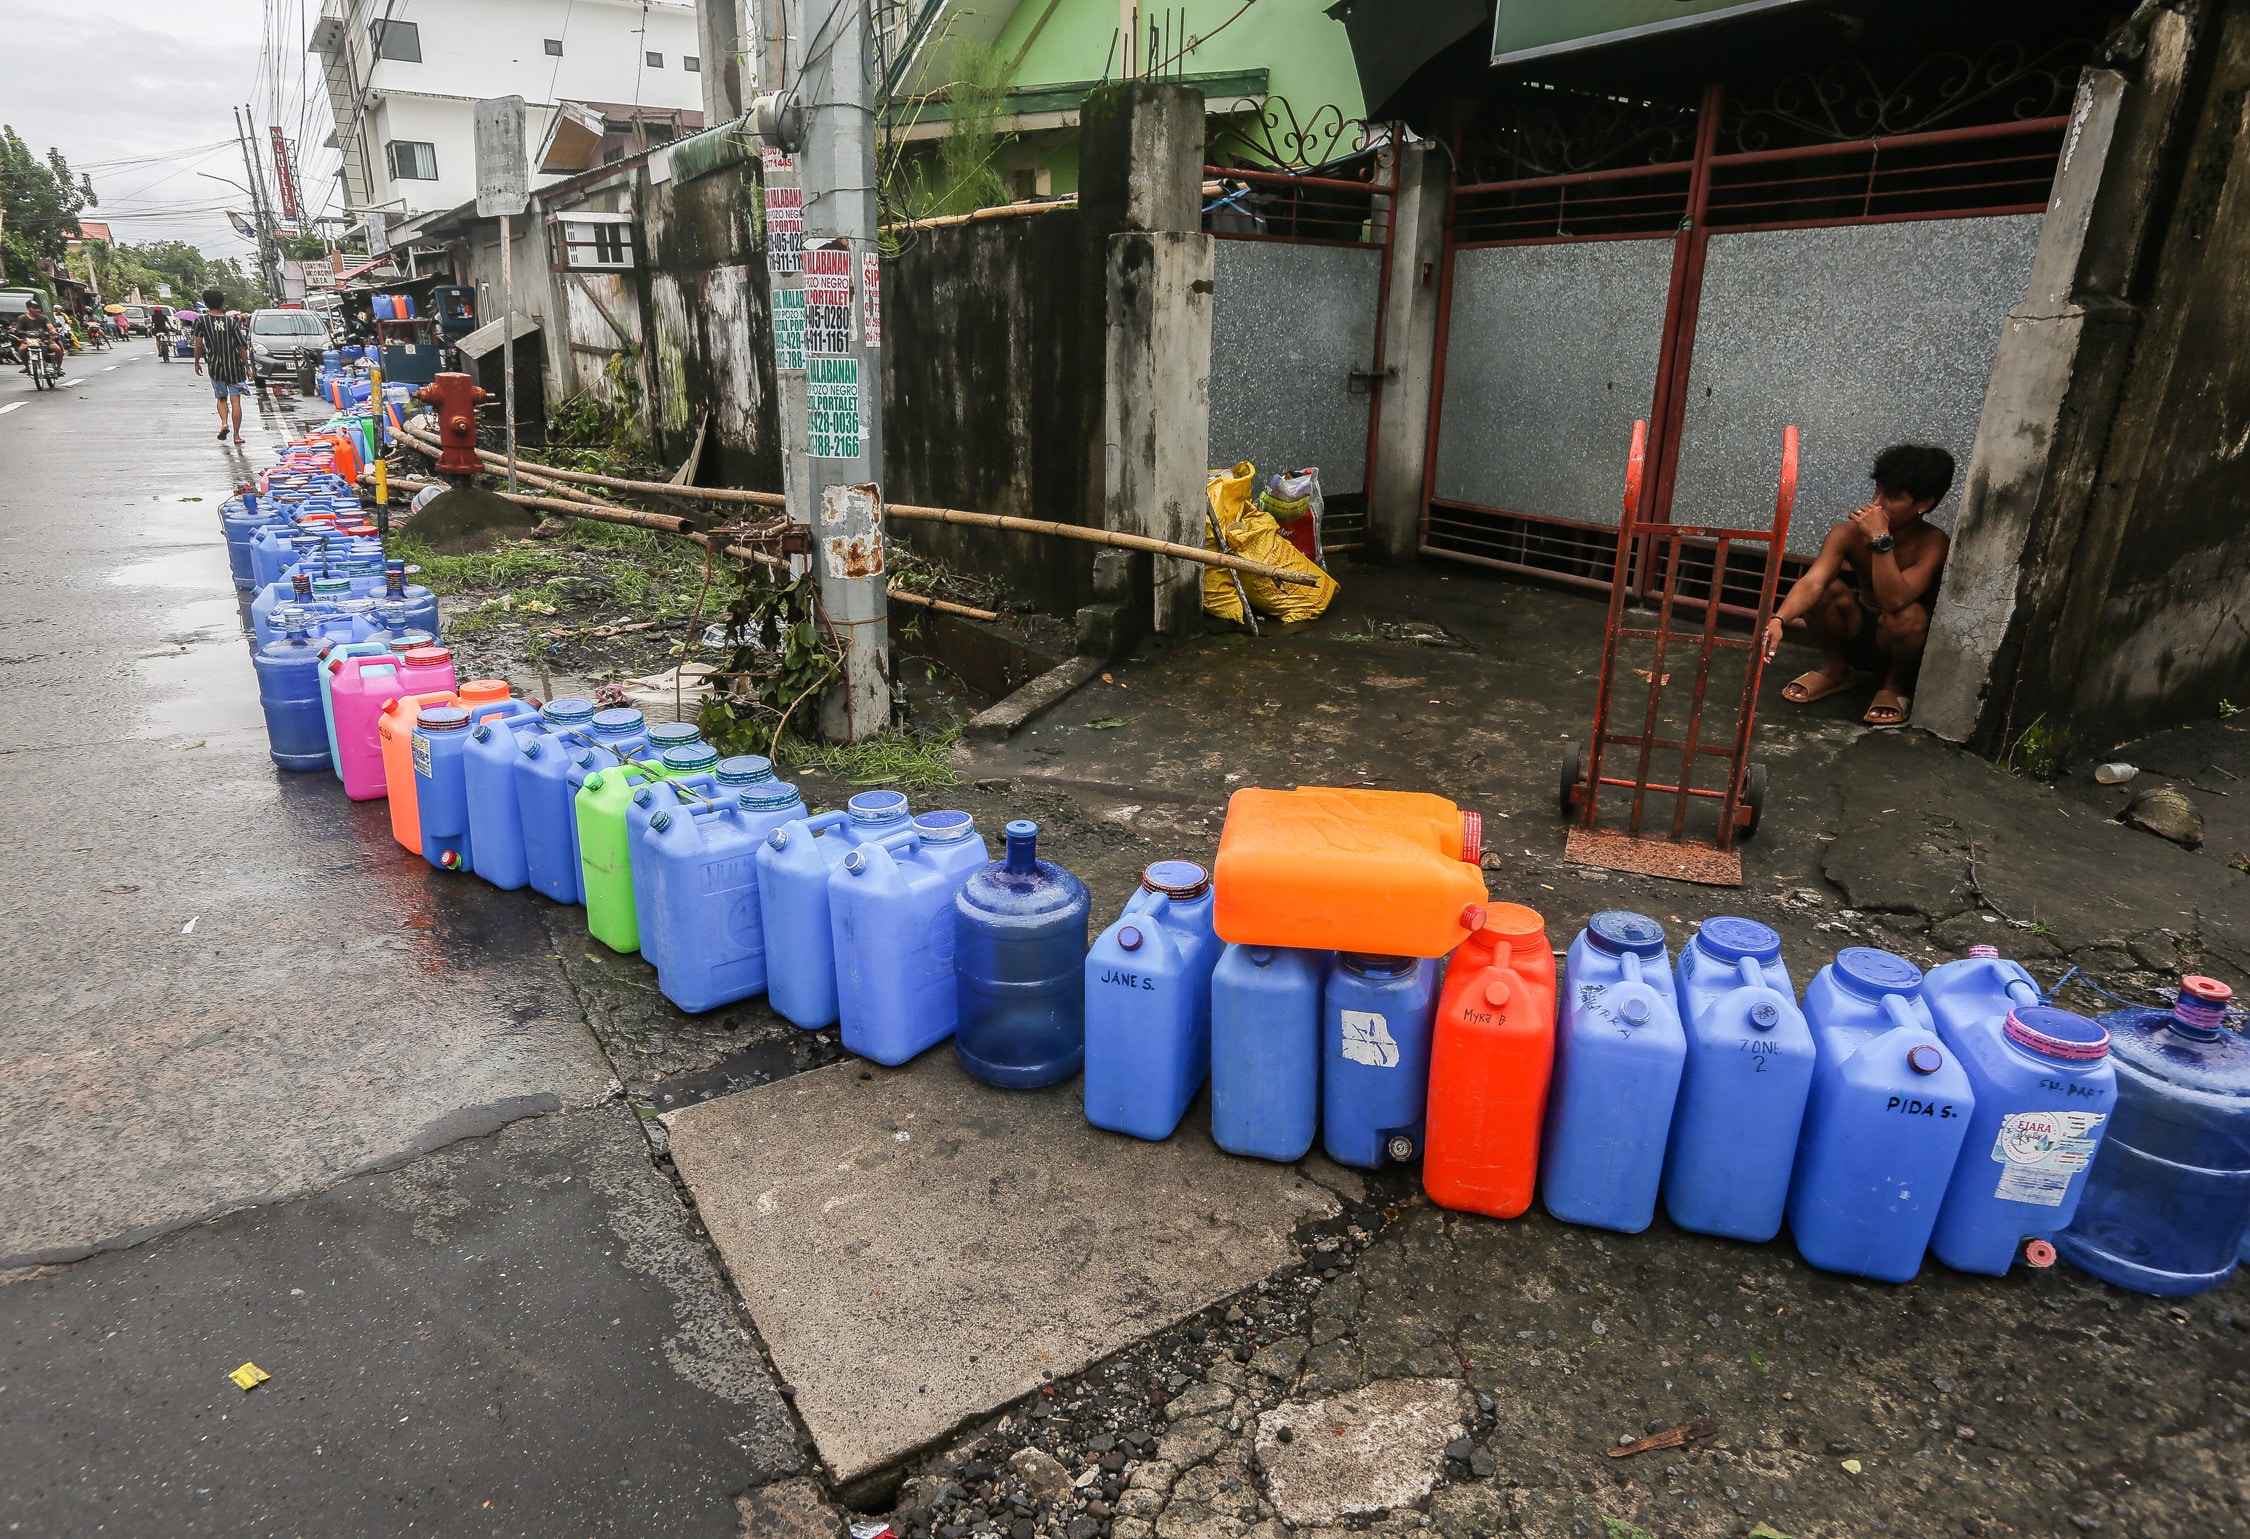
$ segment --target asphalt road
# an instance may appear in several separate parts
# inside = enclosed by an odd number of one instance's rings
[[[0,1530],[12,1533],[605,1533],[657,1521],[668,1533],[734,1533],[733,1493],[802,1466],[795,1431],[672,1183],[657,1167],[556,957],[570,937],[538,901],[431,874],[390,839],[383,803],[351,804],[329,777],[279,773],[267,757],[253,669],[217,523],[218,503],[288,432],[281,408],[253,398],[241,451],[220,443],[205,382],[140,342],[74,360],[58,393],[0,370],[0,744],[18,799],[0,834],[0,918],[11,938],[0,1030]],[[273,1377],[246,1394],[226,1374],[248,1360]]]

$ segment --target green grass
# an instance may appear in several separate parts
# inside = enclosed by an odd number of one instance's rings
[[[893,728],[857,743],[816,745],[793,736],[783,743],[779,757],[799,771],[811,772],[855,786],[899,785],[910,789],[934,789],[958,785],[958,776],[945,756],[961,736],[958,727],[930,735]]]
[[[393,536],[393,553],[420,568],[417,579],[441,596],[471,591],[513,592],[572,573],[568,552],[542,542],[524,541],[507,542],[483,552],[457,556],[438,555],[404,532]]]

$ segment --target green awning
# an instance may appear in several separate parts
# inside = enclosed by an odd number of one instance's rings
[[[1492,53],[1493,65],[1514,64],[1807,3],[1807,0],[1497,0]]]

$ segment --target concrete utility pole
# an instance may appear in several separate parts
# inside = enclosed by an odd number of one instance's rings
[[[252,148],[252,120],[245,122],[245,108],[235,108],[238,144],[243,153],[248,191],[251,197],[261,287],[269,301],[278,301],[280,293],[272,220],[264,194],[264,186]]]
[[[785,93],[803,105],[804,147],[799,159],[804,218],[804,512],[798,512],[796,475],[789,478],[793,514],[812,523],[812,548],[827,622],[843,649],[843,678],[822,703],[822,730],[830,740],[861,740],[890,725],[890,668],[880,485],[882,474],[879,275],[874,36],[865,0],[794,0],[803,73]]]

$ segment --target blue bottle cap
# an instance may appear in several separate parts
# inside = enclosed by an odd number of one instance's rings
[[[465,708],[456,706],[435,706],[422,711],[418,719],[418,725],[426,732],[447,732],[463,729],[468,725],[470,712]]]
[[[863,824],[881,824],[902,821],[909,816],[908,800],[904,794],[895,790],[877,790],[859,793],[850,798],[846,808],[847,814],[853,821]]]
[[[650,821],[650,828],[653,832],[661,833],[670,827],[673,821],[670,811],[660,811],[653,815]]]
[[[655,724],[649,727],[647,735],[651,745],[661,753],[700,742],[700,730],[694,723],[675,722]]]
[[[624,737],[640,732],[646,720],[640,711],[629,708],[612,708],[597,712],[592,716],[591,725],[596,734],[607,737]]]
[[[1869,999],[1879,999],[1887,994],[1907,994],[1919,989],[1923,976],[1922,971],[1910,961],[1898,955],[1873,947],[1846,947],[1839,951],[1832,966],[1836,981]]]
[[[1732,964],[1748,959],[1764,963],[1778,960],[1781,949],[1780,937],[1773,929],[1752,919],[1734,916],[1715,916],[1704,921],[1695,938],[1695,944],[1704,952],[1716,960]]]
[[[771,761],[762,755],[739,755],[722,759],[717,766],[717,777],[721,784],[732,786],[745,786],[774,779]]]
[[[660,757],[666,769],[676,773],[694,773],[707,770],[719,762],[717,751],[708,745],[698,742],[685,746],[676,746],[665,750]]]
[[[762,811],[776,810],[797,803],[799,799],[797,788],[791,783],[769,779],[753,784],[738,794],[738,802],[745,810]],[[775,830],[774,848],[781,848],[786,840],[780,837],[782,830]]]
[[[1664,949],[1666,937],[1663,927],[1651,918],[1630,911],[1608,910],[1596,912],[1588,921],[1587,934],[1598,948],[1614,955],[1630,953],[1646,958],[1660,957]]]
[[[975,831],[972,816],[961,810],[939,810],[918,815],[913,818],[913,827],[926,843],[948,844],[964,841],[972,837]]]
[[[1203,867],[1193,862],[1182,860],[1166,860],[1153,863],[1143,870],[1142,886],[1145,890],[1179,900],[1189,900],[1199,897],[1210,889],[1210,876]]]
[[[855,848],[846,854],[841,863],[843,870],[856,876],[864,872],[870,862],[863,849]]]
[[[1136,951],[1144,941],[1141,931],[1136,926],[1128,925],[1119,929],[1117,937],[1119,946],[1126,951]]]
[[[633,804],[638,807],[645,808],[651,805],[654,800],[654,794],[652,790],[644,786],[635,791],[632,797]]]
[[[572,726],[584,724],[592,720],[595,709],[591,701],[577,698],[565,698],[548,702],[541,711],[545,719],[558,725]]]
[[[473,740],[482,743],[490,739],[493,730],[489,721],[478,725],[472,733]]]
[[[1415,968],[1417,964],[1416,958],[1402,956],[1340,952],[1338,956],[1339,963],[1350,972],[1363,976],[1388,978],[1402,976]]]

